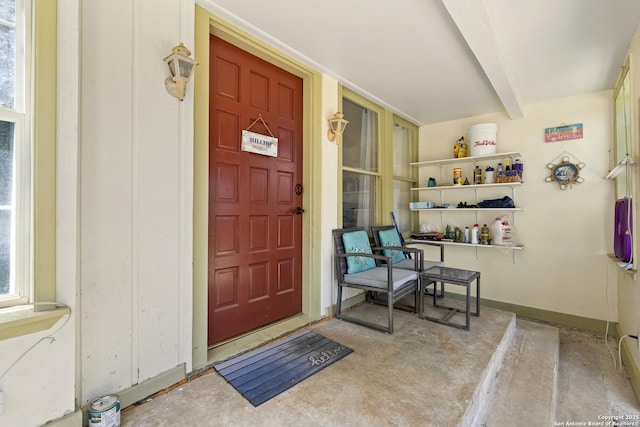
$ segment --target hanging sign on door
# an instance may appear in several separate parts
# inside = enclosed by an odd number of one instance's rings
[[[242,151],[246,151],[273,157],[277,157],[278,149],[278,138],[273,137],[252,132],[243,129],[242,134],[242,143],[241,147]]]
[[[277,157],[278,153],[278,138],[275,137],[260,114],[246,129],[242,131],[242,143],[241,147],[242,151],[245,151],[273,157]],[[269,133],[270,135],[261,134],[249,131],[257,121],[263,122],[262,123]]]

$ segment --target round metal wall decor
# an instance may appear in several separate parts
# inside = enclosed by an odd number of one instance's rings
[[[544,179],[547,182],[557,182],[562,190],[569,188],[575,183],[580,183],[585,182],[583,178],[579,176],[580,172],[586,165],[582,162],[576,163],[572,163],[568,157],[564,155],[560,163],[555,164],[553,163],[548,163],[547,168],[551,170],[551,175]]]

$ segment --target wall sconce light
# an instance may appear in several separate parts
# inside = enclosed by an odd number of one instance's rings
[[[171,74],[172,75],[165,80],[165,87],[168,93],[182,101],[183,101],[186,89],[186,86],[190,79],[196,66],[198,65],[194,59],[190,58],[191,52],[185,47],[183,43],[181,43],[174,47],[171,54],[164,58],[164,61],[168,64]]]
[[[345,118],[344,120],[344,115],[340,112],[336,112],[331,119],[328,120],[330,128],[328,130],[328,137],[329,141],[336,141],[338,137],[339,137],[343,134],[344,130],[349,122]]]

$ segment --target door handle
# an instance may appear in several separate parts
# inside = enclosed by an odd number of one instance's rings
[[[293,211],[294,214],[299,215],[303,213],[304,213],[305,210],[304,209],[300,207],[296,207]]]

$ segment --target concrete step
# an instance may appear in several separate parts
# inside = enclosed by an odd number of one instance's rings
[[[525,425],[533,427],[553,425],[556,415],[556,400],[558,376],[560,336],[558,328],[517,318],[516,323],[515,339],[503,362],[503,365],[497,374],[491,390],[484,400],[482,421],[476,425],[491,427]]]

